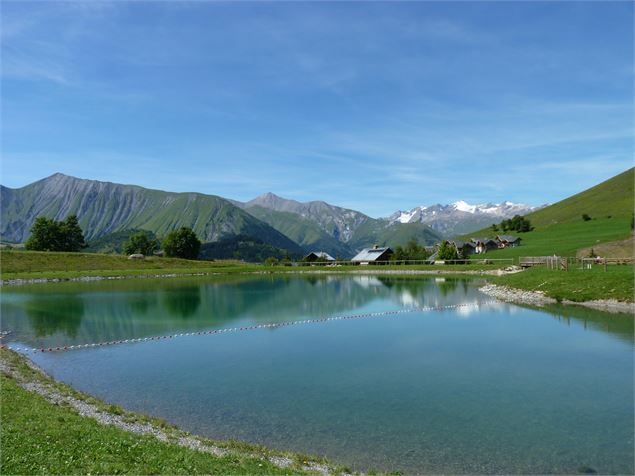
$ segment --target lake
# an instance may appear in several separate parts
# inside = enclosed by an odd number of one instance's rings
[[[11,332],[6,340],[10,346],[54,347],[317,319],[326,317],[362,315],[358,318],[256,328],[225,333],[194,335],[61,352],[28,354],[47,373],[103,400],[168,420],[188,431],[216,439],[239,439],[275,448],[322,455],[358,470],[397,470],[406,473],[571,473],[592,469],[603,474],[632,474],[634,453],[633,362],[635,343],[632,316],[608,314],[583,308],[555,306],[540,310],[495,302],[478,291],[479,280],[384,276],[311,276],[145,279],[3,287],[1,328]]]

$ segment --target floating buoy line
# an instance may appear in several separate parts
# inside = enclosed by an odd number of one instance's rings
[[[182,337],[221,334],[262,329],[288,327],[303,324],[313,324],[333,321],[357,319],[363,318],[386,317],[409,313],[438,311],[474,307],[491,304],[501,304],[497,301],[491,300],[478,302],[440,306],[430,306],[387,311],[328,317],[275,323],[259,324],[247,326],[181,333],[149,337],[126,339],[94,343],[51,347],[44,347],[38,348],[8,345],[0,345],[0,348],[7,348],[24,353],[46,353],[70,351],[75,350],[134,343],[167,340]]]

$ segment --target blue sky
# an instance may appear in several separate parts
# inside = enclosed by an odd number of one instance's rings
[[[2,185],[18,187],[57,172],[87,178],[135,184],[173,191],[197,191],[245,201],[267,191],[302,201],[320,199],[378,216],[424,204],[447,203],[462,199],[474,203],[509,200],[534,204],[558,201],[633,166],[633,4],[629,2],[283,3],[127,2],[2,2]]]

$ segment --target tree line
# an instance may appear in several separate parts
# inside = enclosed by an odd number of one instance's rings
[[[520,215],[516,215],[512,218],[501,221],[499,225],[494,224],[491,228],[494,232],[498,232],[500,228],[500,230],[504,232],[510,231],[523,232],[528,232],[533,230],[530,220]]]
[[[84,236],[76,215],[70,215],[64,220],[59,221],[42,216],[36,218],[30,230],[30,235],[25,244],[26,250],[43,251],[78,252],[87,246]],[[160,242],[150,232],[141,230],[133,234],[123,245],[123,252],[128,255],[135,254],[152,255],[161,248],[167,257],[175,257],[187,259],[198,259],[201,246],[201,242],[191,228],[183,227],[168,233]]]

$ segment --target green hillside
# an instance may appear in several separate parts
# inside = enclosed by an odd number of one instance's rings
[[[123,253],[123,244],[131,238],[129,237],[142,230],[134,229],[127,229],[105,235],[90,241],[87,243],[87,247],[83,250],[84,252],[106,254],[116,253],[118,254]],[[154,233],[147,231],[146,233],[150,234],[152,239],[156,239],[156,235]]]
[[[386,221],[380,220],[369,220],[356,229],[354,234],[349,243],[354,249],[360,249],[370,247],[376,244],[394,247],[401,245],[405,245],[409,240],[414,239],[418,241],[420,245],[431,245],[439,241],[441,237],[438,233],[428,226],[421,223],[395,223],[388,225]]]
[[[280,260],[286,258],[294,260],[298,260],[302,258],[304,254],[304,250],[297,246],[294,250],[278,248],[266,243],[259,239],[243,235],[236,235],[215,242],[205,243],[201,246],[200,255],[200,259],[208,260],[225,259],[233,259],[242,260],[248,262],[264,262],[266,258],[273,257]]]
[[[354,255],[349,246],[341,242],[321,229],[316,222],[305,218],[295,213],[279,211],[265,208],[261,206],[251,206],[246,210],[252,215],[268,224],[301,246],[306,250],[319,251],[324,251],[335,257],[335,256],[348,257]]]
[[[588,214],[591,218],[620,217],[630,217],[634,209],[634,192],[635,168],[632,168],[612,178],[593,187],[547,207],[527,215],[536,228],[559,223],[580,221],[582,214]]]
[[[509,258],[523,256],[535,256],[548,255],[575,256],[577,251],[582,248],[590,248],[601,243],[611,242],[628,238],[632,233],[630,226],[634,208],[634,189],[635,169],[632,168],[587,190],[530,214],[526,215],[534,228],[531,232],[522,233],[494,231],[490,228],[483,229],[459,237],[464,240],[476,236],[486,236],[493,237],[497,234],[511,234],[522,238],[522,245],[515,248],[490,251],[486,256],[490,258]],[[585,221],[582,217],[584,213],[592,219]]]
[[[245,235],[255,237],[272,246],[297,251],[297,244],[270,226],[221,197],[196,193],[176,193],[147,189],[137,186],[80,179],[60,174],[56,174],[18,189],[0,187],[2,204],[0,222],[0,236],[4,242],[23,243],[28,236],[30,227],[37,216],[45,216],[59,220],[70,214],[76,214],[87,239],[92,240],[117,232],[132,229],[142,229],[150,231],[160,238],[169,232],[182,226],[191,227],[203,242],[214,241],[234,235]]]

